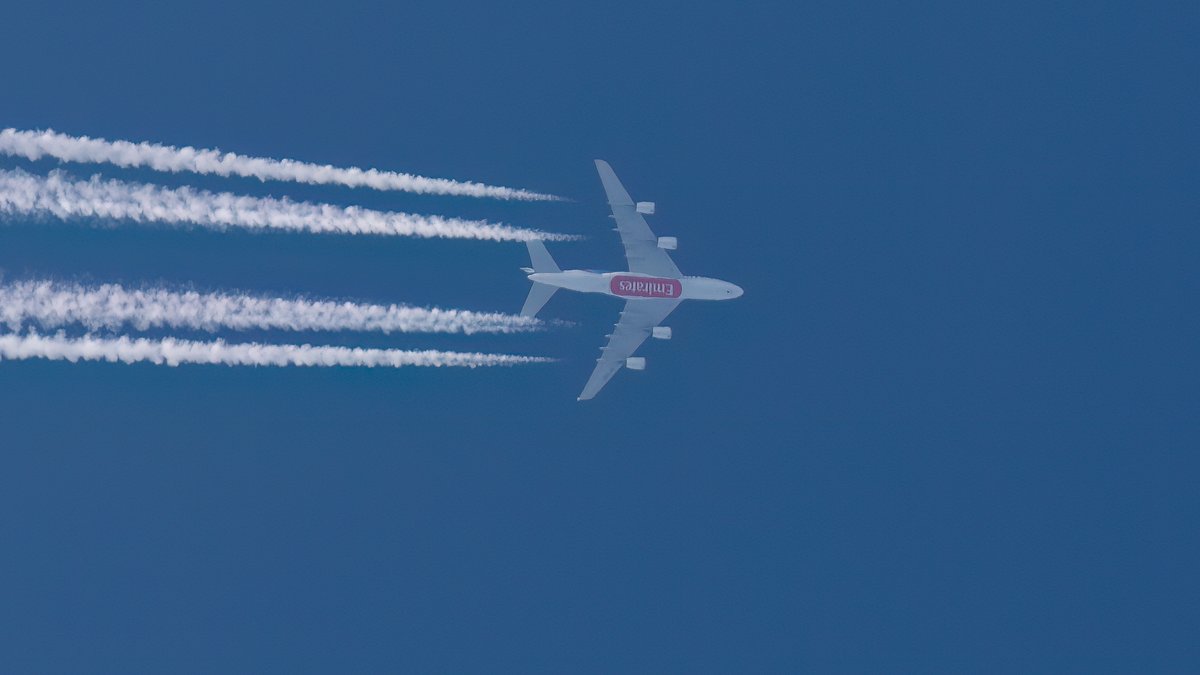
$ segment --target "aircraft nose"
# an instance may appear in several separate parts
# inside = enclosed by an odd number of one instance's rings
[[[742,296],[744,292],[742,288],[734,284],[730,284],[730,292],[732,298],[737,298]]]

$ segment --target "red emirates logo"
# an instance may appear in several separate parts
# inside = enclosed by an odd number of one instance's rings
[[[682,283],[676,279],[623,276],[613,276],[610,281],[610,289],[613,294],[624,297],[661,298],[679,298],[682,292]]]

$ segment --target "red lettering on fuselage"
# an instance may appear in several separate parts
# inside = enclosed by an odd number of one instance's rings
[[[645,277],[638,277],[618,275],[610,278],[610,289],[613,294],[624,297],[659,298],[679,298],[682,292],[682,283],[677,279]]]

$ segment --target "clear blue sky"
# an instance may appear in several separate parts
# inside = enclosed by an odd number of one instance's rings
[[[617,269],[623,262],[591,160],[609,159],[635,197],[658,202],[657,232],[680,237],[677,263],[687,273],[724,277],[747,289],[738,302],[686,305],[670,319],[676,339],[647,345],[645,373],[623,373],[591,404],[574,401],[620,306],[613,298],[559,294],[545,312],[581,325],[541,336],[299,335],[312,343],[447,347],[560,356],[559,365],[488,371],[242,369],[27,362],[0,365],[0,672],[1177,672],[1198,670],[1198,331],[1199,13],[1196,3],[791,3],[717,6],[589,3],[335,3],[318,10],[295,3],[142,3],[121,8],[68,2],[5,7],[0,125],[173,143],[490,182],[568,195],[569,204],[519,204],[70,166],[71,172],[493,220],[590,236],[551,247],[562,265]],[[523,245],[328,236],[224,234],[18,222],[0,228],[0,266],[7,277],[179,284],[515,312],[527,291]],[[288,334],[228,334],[228,339],[288,340]],[[0,161],[44,173],[53,162]]]

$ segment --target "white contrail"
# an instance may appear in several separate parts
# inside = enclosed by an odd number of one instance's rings
[[[120,362],[125,363],[147,362],[171,366],[193,364],[271,366],[430,367],[468,367],[507,366],[554,361],[548,358],[498,354],[450,352],[429,350],[417,351],[302,345],[278,345],[255,343],[230,344],[220,340],[209,342],[184,341],[171,338],[160,339],[100,338],[92,336],[69,338],[61,334],[53,336],[0,334],[0,360],[47,359],[51,360]]]
[[[50,329],[78,323],[91,330],[112,329],[129,326],[142,331],[153,328],[184,328],[214,332],[221,329],[250,330],[424,332],[465,333],[512,333],[538,330],[546,325],[538,319],[509,314],[345,302],[299,298],[293,299],[230,293],[204,293],[157,288],[129,289],[115,283],[95,286],[49,281],[20,281],[0,284],[0,323],[17,332],[27,323]]]
[[[341,168],[286,159],[280,160],[225,153],[212,149],[197,149],[189,146],[179,147],[144,142],[136,143],[66,135],[52,131],[24,131],[8,128],[0,132],[0,153],[36,160],[48,156],[64,161],[87,163],[109,163],[123,167],[145,167],[160,171],[254,177],[263,180],[276,180],[315,184],[330,184],[420,193],[537,201],[559,200],[556,196],[519,189],[371,169]]]
[[[183,223],[215,229],[237,228],[332,233],[479,239],[497,241],[526,241],[534,239],[569,240],[578,237],[547,233],[483,221],[370,210],[361,208],[210,192],[186,187],[171,189],[160,186],[101,179],[98,175],[86,181],[73,180],[58,169],[45,176],[36,176],[21,170],[0,170],[0,214],[49,214],[62,218],[96,218],[158,223]]]

